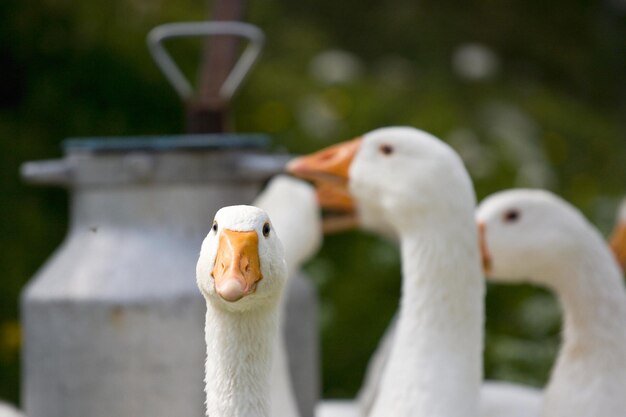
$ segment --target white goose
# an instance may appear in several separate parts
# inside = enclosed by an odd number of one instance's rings
[[[265,210],[272,219],[273,226],[283,242],[289,277],[293,274],[307,261],[313,257],[321,245],[323,237],[322,229],[334,229],[339,225],[333,221],[323,222],[320,212],[315,188],[308,183],[288,176],[277,176],[272,179],[254,202],[253,205]],[[290,376],[285,343],[279,332],[276,339],[270,380],[271,386],[271,417],[297,417],[299,413]],[[359,417],[357,403],[329,400],[317,402],[315,417]],[[284,296],[279,311],[279,321],[282,325],[284,307]],[[343,222],[338,223],[343,228]]]
[[[485,266],[490,276],[508,282],[527,281],[546,286],[555,292],[563,308],[564,318],[562,345],[545,392],[543,417],[623,417],[626,411],[626,293],[618,265],[599,233],[577,210],[559,198],[545,191],[533,190],[513,190],[495,194],[482,202],[477,212],[477,220],[480,225]]]
[[[197,266],[197,283],[206,300],[207,307],[205,331],[207,350],[205,373],[207,415],[214,417],[270,417],[270,382],[271,364],[278,326],[278,309],[281,295],[287,276],[283,247],[274,230],[266,213],[261,209],[250,206],[230,206],[217,211],[211,230],[203,242]]]
[[[287,176],[277,176],[270,181],[263,191],[255,200],[253,205],[265,210],[271,218],[273,226],[283,243],[288,271],[288,276],[292,276],[304,263],[313,257],[321,245],[323,238],[323,227],[332,229],[338,226],[333,221],[328,224],[323,223],[315,190],[309,183]],[[299,414],[290,377],[285,344],[279,331],[277,336],[270,380],[271,387],[271,417],[297,417]],[[315,412],[316,417],[359,417],[356,404],[330,400],[318,402]],[[283,296],[279,312],[279,321],[282,325],[285,298]]]
[[[277,176],[270,181],[263,191],[255,200],[253,205],[262,209],[271,217],[274,229],[281,238],[285,251],[285,258],[289,276],[291,276],[318,251],[322,241],[322,221],[314,188],[310,184],[292,177],[282,176]],[[271,417],[297,417],[299,414],[289,370],[286,346],[282,335],[280,331],[276,335],[274,356],[272,366],[270,382],[271,386]],[[285,297],[281,297],[281,302],[279,308],[279,328],[282,328],[285,305]]]
[[[252,204],[262,209],[271,217],[273,225],[280,237],[285,250],[285,257],[289,273],[295,273],[301,266],[315,255],[321,246],[323,238],[322,231],[322,220],[316,194],[315,188],[306,182],[292,177],[282,175],[273,178]]]
[[[397,189],[395,198],[400,199],[415,193],[410,181],[425,181],[418,176],[406,180],[402,174],[415,175],[413,170],[427,159],[428,152],[419,153],[420,149],[410,143],[422,141],[421,147],[429,147],[432,142],[438,143],[437,139],[419,130],[408,128],[388,128],[375,131],[365,135],[365,141],[357,140],[334,146],[321,151],[304,160],[293,162],[290,169],[297,174],[317,182],[319,200],[323,207],[336,211],[344,211],[345,215],[339,219],[335,218],[324,225],[334,231],[354,227],[361,223],[367,228],[387,238],[398,239],[390,218],[388,212],[379,209],[377,199],[385,197],[387,193],[384,184],[386,180]],[[480,386],[480,417],[537,417],[540,412],[542,399],[540,390],[533,388],[505,382],[487,381]],[[377,397],[389,357],[394,345],[395,328],[391,325],[383,338],[368,368],[364,382],[356,402],[347,401],[340,405],[352,415],[359,409],[361,415],[369,416],[374,402]],[[360,174],[351,171],[352,158],[372,158],[377,152],[390,157],[395,149],[378,144],[379,149],[364,155],[355,155],[362,142],[374,141],[368,137],[381,137],[390,141],[396,137],[405,142],[405,150],[410,151],[403,157],[405,163],[392,166],[395,178],[377,170],[375,159],[370,161],[371,170],[363,169]],[[367,181],[369,177],[376,176],[378,182],[383,184],[380,188],[380,193],[375,192],[368,195],[355,196],[357,201],[353,201],[348,189],[355,180],[354,175],[363,175],[362,181]],[[458,158],[454,155],[449,158],[457,161],[448,163],[459,165]],[[437,186],[438,177],[433,177],[433,186]],[[440,163],[438,159],[434,158],[429,163]],[[397,160],[390,158],[390,165]],[[407,207],[407,212],[416,208]],[[476,348],[480,349],[482,345],[478,343]],[[478,285],[482,292],[482,282]],[[356,208],[358,215],[353,212]],[[477,306],[481,306],[482,300]]]
[[[478,401],[482,370],[482,341],[484,284],[480,267],[477,235],[474,220],[475,198],[471,181],[458,155],[440,140],[424,132],[410,128],[385,128],[368,133],[361,139],[334,146],[310,156],[293,161],[288,168],[292,173],[316,180],[329,179],[347,185],[358,206],[360,221],[364,227],[376,230],[391,228],[400,237],[403,273],[401,301],[396,335],[370,416],[476,417],[479,411]]]
[[[626,270],[626,199],[624,199],[621,204],[619,210],[617,222],[611,238],[611,247],[623,271]]]

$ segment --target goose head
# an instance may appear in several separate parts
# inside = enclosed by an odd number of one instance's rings
[[[557,288],[561,284],[558,280],[564,278],[563,269],[570,267],[574,268],[578,261],[589,256],[589,242],[597,240],[592,228],[579,211],[552,193],[541,190],[517,189],[495,193],[481,202],[476,212],[484,269],[487,276],[497,281],[514,282],[526,281]]]
[[[280,235],[285,248],[285,256],[289,263],[288,268],[295,268],[313,257],[322,244],[322,221],[314,187],[304,181],[285,175],[280,175],[273,178],[267,185],[261,194],[255,200],[254,205],[266,211],[273,220],[273,225]]]
[[[210,230],[203,242],[196,270],[197,283],[201,292],[208,301],[227,310],[234,311],[246,311],[264,303],[277,301],[286,280],[286,266],[282,244],[275,232],[268,215],[257,207],[240,205],[221,208],[216,214]]]
[[[624,199],[620,207],[618,217],[617,223],[611,237],[611,247],[623,271],[626,270],[626,199]]]
[[[355,216],[362,227],[385,235],[398,234],[407,224],[416,220],[428,222],[436,216],[442,220],[456,211],[460,205],[474,204],[473,187],[460,158],[448,145],[426,132],[411,127],[388,127],[372,131],[356,139],[329,147],[311,155],[295,159],[286,167],[290,173],[311,180],[318,185],[319,199],[323,209],[342,210],[349,216]]]

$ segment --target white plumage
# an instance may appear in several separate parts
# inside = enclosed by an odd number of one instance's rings
[[[400,237],[403,273],[401,302],[396,335],[383,371],[379,388],[369,415],[375,417],[402,416],[455,417],[473,417],[478,415],[478,400],[482,369],[482,344],[484,283],[480,269],[477,235],[473,220],[475,202],[472,184],[460,159],[447,145],[427,133],[411,128],[386,128],[367,133],[359,145],[349,167],[348,186],[357,204],[362,225],[371,230],[392,229]],[[340,149],[332,156],[328,150],[320,150],[318,159],[326,165],[334,157],[341,157],[348,152]],[[292,170],[307,169],[297,160],[290,166]],[[343,163],[332,169],[340,173]],[[356,147],[356,141],[347,146]]]
[[[310,184],[294,178],[285,176],[277,176],[270,181],[263,191],[252,204],[265,210],[272,219],[273,226],[284,245],[288,276],[291,276],[318,251],[322,241],[322,233],[321,216],[317,202],[314,188]],[[289,370],[286,348],[282,335],[279,331],[276,335],[274,356],[271,373],[271,417],[297,417],[299,414]],[[282,328],[286,297],[282,297],[279,309],[279,328]]]
[[[283,243],[288,270],[290,275],[298,270],[302,265],[316,254],[322,243],[322,219],[313,186],[301,180],[286,176],[277,176],[270,181],[263,191],[252,204],[266,211],[272,220],[273,225]]]
[[[403,294],[402,307],[421,304],[424,314],[420,311],[419,318],[428,317],[431,312],[464,299],[469,310],[475,309],[464,318],[445,320],[446,314],[437,314],[431,320],[461,329],[466,325],[475,330],[474,336],[458,342],[462,346],[471,346],[474,363],[480,365],[481,333],[477,328],[482,326],[482,297],[483,281],[475,278],[481,274],[474,269],[477,262],[477,254],[470,237],[475,227],[468,210],[474,203],[472,185],[458,156],[444,144],[427,133],[412,128],[385,128],[366,134],[360,145],[355,141],[329,148],[291,164],[290,169],[297,174],[323,182],[330,176],[341,177],[335,184],[345,181],[355,199],[361,226],[385,236],[396,235],[403,239]],[[505,382],[485,381],[469,403],[478,401],[481,416],[534,417],[539,415],[542,399],[541,390]],[[385,383],[384,376],[388,371],[390,356],[398,353],[394,326],[390,326],[371,361],[355,407],[365,416],[371,415],[380,391],[404,384],[391,376]],[[477,286],[469,292],[469,301],[460,294],[450,297],[458,289],[459,283],[452,280],[422,284],[431,293],[423,298],[406,296],[405,287],[408,276],[404,265],[418,263],[432,269],[423,275],[438,276],[454,276],[452,272],[445,272],[445,267],[455,263],[470,266],[456,275],[470,274]],[[399,359],[397,369],[416,378],[432,371],[431,384],[424,384],[416,390],[429,391],[428,397],[447,398],[448,404],[453,402],[442,392],[452,387],[441,382],[447,379],[444,371],[439,380],[432,361],[427,361],[421,366],[404,366],[410,363]],[[416,347],[430,343],[430,349],[441,351],[424,353],[424,358],[436,358],[450,353],[450,342],[438,340],[426,332],[412,339],[408,338],[400,344],[411,347],[403,353],[410,358]],[[406,242],[412,239],[430,240],[428,246],[423,246],[415,252],[405,252]],[[464,244],[472,253],[459,262],[454,251]],[[391,401],[379,413],[390,412],[403,401]],[[472,415],[475,411],[467,407],[457,406],[456,412]],[[437,368],[442,369],[457,365],[443,359]],[[466,392],[476,389],[475,379],[465,387]],[[350,152],[354,153],[347,169],[344,160]],[[409,317],[404,323],[420,323],[419,319]],[[420,407],[416,406],[406,413],[420,413]],[[321,167],[323,176],[317,176],[316,168]],[[461,330],[453,330],[449,334],[461,334]],[[446,301],[437,305],[438,298]],[[405,398],[411,397],[407,388]],[[436,334],[438,329],[433,328],[430,332]],[[352,402],[343,402],[343,408]],[[472,374],[467,368],[466,375]]]
[[[477,238],[473,217],[475,202],[472,184],[458,155],[438,139],[424,132],[408,128],[388,128],[374,131],[365,136],[350,168],[350,189],[359,204],[359,208],[367,207],[367,216],[362,216],[363,225],[373,227],[379,224],[377,217],[381,217],[400,236],[403,275],[400,307],[395,338],[371,413],[372,417],[401,416],[457,416],[469,417],[478,415],[478,397],[482,368],[482,342],[484,285],[479,265]]]
[[[508,282],[527,281],[548,287],[555,292],[564,312],[563,341],[546,390],[542,415],[546,417],[624,417],[626,411],[626,293],[619,268],[602,237],[578,210],[549,192],[537,190],[512,190],[495,194],[482,202],[477,212],[477,219],[482,225],[486,264],[492,278]]]
[[[214,225],[203,242],[197,266],[197,279],[198,285],[207,302],[205,333],[207,348],[205,374],[207,415],[214,417],[270,417],[270,371],[278,324],[278,309],[280,296],[287,278],[287,272],[282,245],[271,225],[269,218],[263,210],[249,206],[233,206],[221,209],[216,215]],[[241,299],[231,299],[230,287],[222,282],[241,285]]]

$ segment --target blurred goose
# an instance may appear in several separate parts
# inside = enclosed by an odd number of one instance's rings
[[[611,247],[623,271],[626,270],[626,199],[624,199],[621,204],[616,225],[611,238]]]
[[[332,231],[337,228],[345,228],[344,222],[322,221],[315,188],[305,181],[286,176],[278,176],[273,178],[252,204],[263,209],[272,217],[273,226],[283,241],[288,271],[288,276],[292,276],[304,263],[312,258],[321,246],[323,235],[322,230]],[[299,415],[289,371],[286,347],[283,339],[278,332],[271,374],[271,405],[272,417],[295,417]],[[315,417],[359,417],[357,404],[339,401],[326,400],[318,402],[315,412]],[[279,309],[279,321],[282,325],[282,315],[284,311],[284,296]]]
[[[376,417],[403,416],[432,417],[476,417],[479,411],[478,400],[482,369],[482,342],[484,289],[474,216],[475,199],[472,183],[458,155],[444,143],[425,132],[410,128],[397,127],[376,130],[359,139],[330,147],[315,154],[292,161],[288,168],[291,173],[316,181],[331,182],[344,187],[354,199],[359,210],[359,221],[363,227],[379,231],[391,228],[400,240],[403,273],[402,294],[395,338],[382,374],[379,389],[369,416]]]
[[[563,308],[564,316],[562,345],[544,395],[543,417],[624,417],[626,409],[626,295],[619,267],[597,230],[573,207],[549,192],[537,190],[512,190],[494,194],[482,202],[476,216],[480,226],[484,268],[490,277],[507,282],[527,281],[548,287],[555,292]]]
[[[287,176],[277,176],[270,181],[263,191],[254,201],[253,205],[262,209],[271,217],[274,229],[281,238],[285,251],[285,258],[289,276],[293,276],[307,260],[313,257],[320,247],[322,240],[322,221],[315,190],[311,185],[306,182]],[[287,351],[284,339],[281,332],[277,332],[271,372],[271,417],[296,417],[300,414],[298,408],[289,369]],[[283,328],[283,318],[285,307],[285,297],[281,297],[279,309],[279,329]]]
[[[207,307],[205,330],[207,353],[205,368],[205,382],[207,415],[213,417],[270,417],[270,382],[271,364],[278,326],[278,309],[282,290],[287,279],[287,269],[282,245],[275,232],[268,216],[263,210],[250,206],[229,206],[218,211],[210,231],[202,244],[196,271],[198,287],[205,298]]]
[[[273,178],[252,204],[262,209],[271,217],[274,227],[278,232],[284,247],[288,271],[291,275],[316,254],[322,244],[322,221],[315,188],[306,182],[292,177],[282,175]]]
[[[9,404],[0,401],[0,417],[23,417],[23,414],[16,409],[16,408]]]
[[[354,181],[350,166],[353,158],[366,158],[356,154],[362,142],[375,140],[366,137],[393,137],[397,135],[409,141],[420,141],[423,136],[429,137],[431,142],[438,139],[418,130],[409,128],[388,128],[366,134],[364,138],[327,148],[307,158],[292,163],[290,168],[295,174],[316,182],[319,201],[324,208],[344,214],[324,221],[324,228],[331,231],[340,231],[360,225],[386,238],[397,241],[398,235],[388,215],[378,207],[377,199],[386,197],[385,192],[360,195],[353,200],[350,190]],[[480,388],[479,415],[483,417],[538,417],[541,407],[541,391],[534,388],[505,382],[485,381]],[[363,385],[355,402],[345,401],[342,405],[346,410],[351,408],[359,410],[360,415],[369,416],[378,393],[395,340],[395,323],[391,323],[368,367]],[[409,175],[416,166],[410,162],[412,158],[416,164],[428,164],[426,154],[422,155],[409,148],[405,163],[392,168],[400,178],[404,169]],[[394,148],[379,142],[377,152],[382,155],[393,155]],[[401,191],[402,180],[389,182]],[[407,187],[405,196],[411,196],[415,192]],[[379,175],[375,168],[371,167],[370,176]],[[389,179],[382,176],[378,180],[382,182]],[[401,198],[401,192],[397,192],[397,198]],[[370,205],[368,198],[375,202]],[[478,307],[483,304],[480,300]]]

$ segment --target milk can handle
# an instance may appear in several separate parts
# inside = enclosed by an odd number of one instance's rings
[[[161,25],[151,30],[148,35],[147,42],[150,52],[157,65],[184,102],[193,97],[193,88],[169,54],[163,45],[163,41],[170,38],[221,35],[239,36],[248,39],[249,43],[222,86],[219,92],[221,98],[228,102],[234,95],[258,58],[263,47],[265,39],[263,32],[254,25],[236,21],[215,21],[211,22],[175,23]]]
[[[23,163],[20,168],[20,173],[21,177],[26,183],[38,185],[55,185],[66,186],[70,184],[71,180],[71,170],[67,161],[63,159],[56,160],[52,160],[32,161]]]

